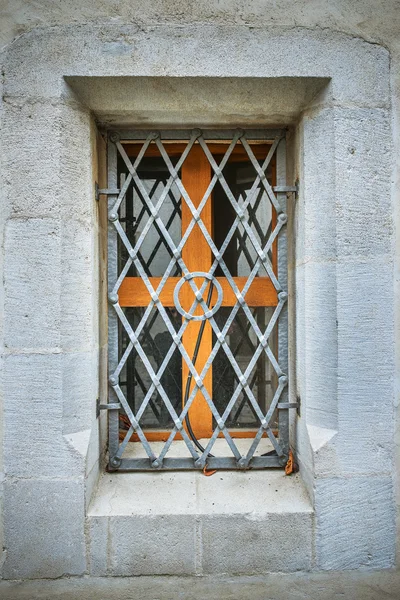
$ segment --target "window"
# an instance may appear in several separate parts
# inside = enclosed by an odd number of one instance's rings
[[[259,468],[285,465],[288,455],[287,344],[287,306],[286,199],[284,131],[193,131],[129,132],[110,133],[108,148],[108,190],[109,221],[108,252],[109,316],[109,438],[110,468],[119,470],[225,468]]]

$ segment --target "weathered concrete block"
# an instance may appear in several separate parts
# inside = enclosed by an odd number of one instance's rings
[[[351,256],[374,257],[385,254],[389,255],[392,249],[393,224],[391,191],[392,147],[389,111],[384,109],[338,109],[334,110],[334,127],[336,174],[335,188],[336,204],[337,252],[339,256]]]
[[[339,438],[337,448],[343,470],[349,472],[390,472],[392,468],[394,417],[393,411],[394,393],[394,322],[392,280],[393,274],[391,262],[377,259],[369,261],[347,261],[338,263],[337,274],[338,364],[338,422]]]
[[[320,569],[333,570],[367,568],[389,568],[394,565],[395,555],[395,513],[393,493],[393,482],[391,477],[356,477],[348,479],[334,478],[316,480],[315,485],[316,535],[316,566]]]
[[[195,574],[195,534],[196,524],[194,515],[141,515],[106,517],[89,517],[90,552],[90,571],[93,576],[111,575],[116,576],[176,574],[181,575]]]
[[[45,355],[28,355],[9,355],[4,358],[4,469],[6,474],[18,477],[33,477],[37,476],[56,477],[70,476],[83,471],[84,462],[77,452],[70,448],[63,436],[63,410],[61,364],[61,354]]]
[[[195,574],[195,538],[196,526],[194,516],[151,515],[145,516],[115,517],[110,519],[109,528],[110,562],[110,575],[159,575],[163,574],[178,575],[186,575]]]
[[[63,406],[63,433],[66,434],[77,432],[90,428],[96,416],[96,399],[98,396],[98,382],[96,376],[98,372],[98,361],[97,352],[94,350],[90,352],[66,353],[62,355],[62,384]]]
[[[104,453],[102,448],[98,453],[98,457],[95,463],[89,468],[89,461],[87,461],[85,479],[85,508],[86,514],[89,507],[96,489],[98,482],[100,477],[103,472],[105,462],[103,454]],[[99,446],[94,444],[92,445],[97,447]]]
[[[223,516],[203,516],[201,520],[202,542],[202,561],[204,574],[257,574],[269,572],[307,570],[311,569],[311,554],[312,518],[310,514],[292,513],[294,514],[276,514],[260,515],[256,514]]]
[[[360,37],[348,37],[329,33],[323,42],[324,48],[321,52],[320,61],[329,64],[332,75],[332,90],[333,102],[339,104],[353,103],[365,106],[388,107],[390,103],[390,56],[387,49],[377,44],[370,44]],[[308,59],[312,63],[313,57],[309,54]]]
[[[98,328],[99,318],[96,305],[99,290],[98,275],[98,268],[94,254],[93,232],[90,223],[82,222],[77,219],[69,219],[62,227],[62,283],[60,337],[63,349],[76,351],[91,350],[98,341]]]
[[[320,262],[307,262],[304,266],[305,277],[304,288],[304,316],[305,324],[303,335],[297,337],[297,355],[299,359],[304,353],[303,394],[308,405],[303,407],[307,417],[307,423],[335,429],[337,425],[337,352],[336,285],[336,263],[332,261]]]
[[[88,569],[91,577],[106,576],[109,574],[109,556],[110,552],[109,541],[109,519],[104,517],[94,517],[87,518],[88,542],[89,553],[88,551],[89,561]]]
[[[253,127],[262,124],[263,116],[277,125],[284,125],[295,122],[297,117],[307,106],[310,101],[329,80],[322,77],[294,79],[290,77],[214,77],[210,75],[205,77],[176,77],[168,79],[159,76],[141,77],[98,77],[74,76],[65,78],[83,104],[91,107],[98,120],[129,125],[133,122],[147,122],[167,125],[178,118],[181,126],[192,126],[194,122],[199,126],[206,126],[212,123],[218,123],[222,126],[242,124],[248,124]],[[238,120],[238,109],[241,116]]]
[[[334,477],[342,474],[338,459],[336,446],[338,438],[338,434],[337,430],[315,425],[307,424],[306,427],[308,439],[310,444],[311,456],[311,464],[313,468],[313,478],[326,477]]]
[[[60,125],[60,106],[47,103],[37,103],[25,98],[9,98],[4,102],[2,119],[3,155],[4,176],[7,183],[4,190],[6,202],[10,208],[11,215],[23,217],[41,217],[56,218],[60,213],[60,152],[61,148]]]
[[[60,339],[60,234],[59,223],[53,219],[13,219],[7,222],[5,242],[5,254],[7,258],[4,271],[4,283],[5,305],[4,309],[5,329],[5,346],[10,349],[47,348],[59,347]]]
[[[28,480],[9,480],[5,482],[4,512],[6,557],[2,576],[7,579],[32,578],[53,578],[69,575],[82,575],[86,568],[84,536],[84,501],[82,480],[26,479]]]
[[[63,226],[67,229],[72,219],[93,227],[91,234],[95,231],[96,212],[98,205],[95,199],[94,178],[94,172],[97,167],[94,163],[93,142],[92,136],[96,130],[92,127],[92,118],[88,108],[77,102],[72,102],[67,99],[59,107],[59,125],[61,140],[59,173],[60,187],[59,193],[60,201],[60,211],[63,222]]]
[[[332,191],[335,185],[335,166],[334,127],[333,110],[329,108],[308,114],[302,119],[302,166],[299,201],[302,213],[299,221],[300,225],[296,232],[296,262],[314,260],[320,261],[336,259],[336,224],[335,205],[332,199]]]
[[[380,106],[388,102],[389,57],[386,49],[353,37],[334,32],[297,28],[256,28],[251,30],[240,26],[226,28],[218,25],[208,25],[206,36],[204,26],[186,25],[184,37],[180,26],[159,25],[148,33],[135,24],[103,24],[99,26],[87,24],[78,28],[57,27],[51,29],[51,35],[44,29],[27,33],[14,42],[12,49],[6,56],[6,94],[18,95],[30,87],[32,96],[58,96],[66,90],[62,77],[66,74],[114,76],[116,72],[122,76],[146,75],[159,76],[235,76],[278,77],[295,75],[332,77],[334,99],[340,102],[347,101],[368,103]],[[46,68],[51,58],[54,65],[52,70]],[[26,66],[21,73],[21,63]]]

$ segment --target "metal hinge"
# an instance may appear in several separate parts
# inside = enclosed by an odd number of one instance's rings
[[[283,186],[285,185],[277,186],[273,186],[273,191],[277,193],[294,193],[296,197],[297,196],[299,191],[299,183],[297,180],[294,186]]]
[[[298,416],[300,416],[300,407],[301,403],[300,398],[301,397],[297,396],[296,402],[294,402],[278,403],[277,408],[280,409],[296,409]]]
[[[101,195],[119,195],[120,191],[120,189],[115,189],[99,188],[99,186],[97,182],[95,182],[95,197],[96,201],[99,201]]]
[[[292,403],[286,402],[288,403],[278,403],[277,408],[280,409],[298,409],[299,407],[299,403],[297,402]]]
[[[96,403],[96,418],[98,418],[101,410],[121,410],[122,407],[120,403],[116,403],[102,404],[100,402],[100,398],[97,398]]]

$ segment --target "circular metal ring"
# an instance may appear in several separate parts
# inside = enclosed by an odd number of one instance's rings
[[[215,277],[206,272],[192,272],[182,277],[174,288],[174,301],[177,311],[188,320],[197,321],[203,321],[210,318],[218,311],[222,304],[223,298],[223,291],[221,285]],[[194,279],[195,278],[201,278],[201,277],[210,281],[215,286],[217,293],[217,301],[212,309],[205,311],[203,315],[192,315],[183,309],[180,302],[179,297],[180,290],[184,283]]]

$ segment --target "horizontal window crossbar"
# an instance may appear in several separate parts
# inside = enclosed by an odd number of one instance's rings
[[[189,458],[165,458],[161,465],[157,467],[152,466],[150,459],[146,458],[122,458],[117,471],[142,471],[147,470],[156,471],[160,469],[177,470],[191,470],[198,469],[193,459]],[[214,469],[239,470],[244,470],[233,457],[211,457],[207,459],[206,468],[210,470]],[[285,462],[277,456],[265,456],[253,457],[246,469],[258,469],[282,467]]]
[[[246,138],[249,142],[254,141],[268,141],[273,142],[275,138],[284,134],[284,130],[280,129],[245,129]],[[237,134],[238,130],[225,130],[201,129],[202,136],[205,141],[214,140],[231,141],[233,137]],[[163,141],[187,140],[191,137],[193,130],[183,129],[177,129],[173,130],[160,130],[160,137]],[[124,130],[113,131],[111,135],[117,133],[122,143],[132,141],[141,141],[146,139],[149,132],[148,128],[145,130],[126,131]]]

